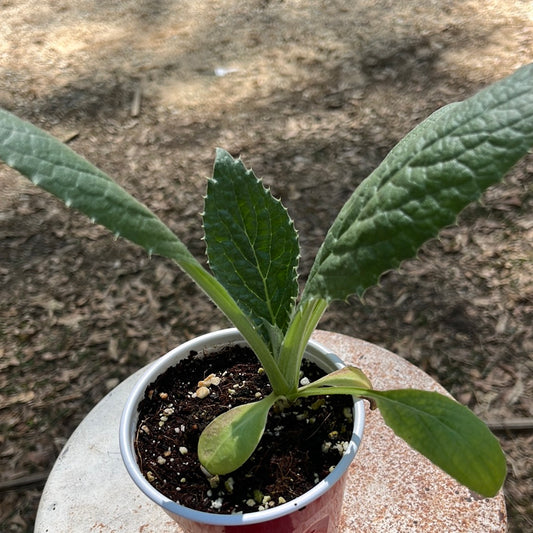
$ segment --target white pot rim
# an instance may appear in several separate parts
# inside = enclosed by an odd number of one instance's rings
[[[364,406],[362,400],[354,400],[354,426],[352,436],[347,450],[335,468],[330,474],[302,496],[281,505],[265,510],[239,514],[218,514],[195,510],[174,502],[155,489],[142,474],[137,464],[133,447],[137,418],[137,405],[142,398],[148,385],[154,381],[156,377],[170,367],[177,363],[176,358],[179,354],[188,354],[192,350],[200,352],[207,346],[214,347],[232,343],[243,342],[242,337],[236,328],[230,328],[199,336],[173,349],[150,365],[131,391],[122,414],[119,433],[120,449],[126,469],[138,487],[152,500],[168,512],[181,516],[188,520],[212,525],[233,526],[253,524],[273,520],[305,507],[329,490],[342,476],[346,472],[356,453],[362,439],[365,416]],[[326,356],[331,364],[331,370],[345,366],[341,359],[320,344],[311,340],[306,350],[306,358],[313,361],[315,357]]]

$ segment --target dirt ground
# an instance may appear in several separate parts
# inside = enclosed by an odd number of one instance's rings
[[[0,0],[0,105],[52,132],[115,178],[160,215],[187,242],[198,257],[203,257],[200,220],[205,183],[218,145],[243,158],[284,202],[295,220],[302,244],[302,280],[328,227],[350,193],[405,133],[439,106],[464,98],[533,59],[533,6],[529,0],[327,0],[225,0],[165,2],[154,0]],[[190,337],[226,325],[225,320],[168,261],[147,255],[89,222],[3,167],[0,175],[0,531],[31,531],[44,477],[74,428],[100,399],[131,372]],[[329,310],[320,327],[356,336],[389,348],[425,369],[486,421],[533,417],[533,156],[528,156],[506,178],[460,216],[459,223],[422,248],[418,260],[409,261],[368,292],[364,302],[338,303]],[[533,431],[527,430],[498,432],[508,457],[510,474],[505,486],[511,532],[533,529]],[[6,491],[15,479],[18,488]]]

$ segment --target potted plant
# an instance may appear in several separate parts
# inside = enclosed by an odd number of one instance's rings
[[[232,403],[238,402],[242,383],[246,382],[245,396],[258,389],[260,379],[256,371],[242,373],[242,364],[253,359],[253,353],[237,351],[238,365],[232,365],[233,349],[247,345],[238,330],[234,328],[205,334],[179,346],[152,364],[136,384],[129,397],[121,420],[120,435],[121,451],[128,471],[139,488],[158,504],[188,532],[223,531],[236,526],[242,532],[297,531],[337,531],[348,469],[362,439],[364,423],[363,401],[337,397],[335,405],[325,405],[311,396],[303,406],[292,406],[270,415],[264,440],[252,458],[241,467],[225,476],[212,476],[190,461],[190,452],[197,446],[199,429],[193,432],[190,426],[204,422],[203,411],[219,405],[225,396],[221,389],[229,390]],[[321,451],[323,439],[331,449],[310,466],[315,473],[335,467],[324,479],[310,479],[310,488],[294,499],[288,496],[300,488],[292,485],[306,483],[306,479],[296,479],[299,456]],[[310,341],[306,349],[306,358],[329,373],[345,367],[343,362],[318,343]],[[207,398],[200,398],[200,394],[190,394],[197,388],[198,376],[213,376],[203,380],[217,397],[206,406]],[[280,455],[298,445],[298,454],[291,453],[291,471],[285,471],[286,463],[280,463]],[[172,470],[180,473],[171,481],[172,474],[167,468],[169,459],[174,459]],[[302,428],[309,445],[295,440]],[[180,413],[195,412],[183,425]],[[205,355],[200,360],[187,358],[191,352]],[[268,470],[284,471],[283,480]],[[220,513],[220,507],[232,507],[232,513]],[[208,383],[219,376],[223,381],[214,385]],[[263,425],[263,416],[259,413],[254,420]],[[213,364],[205,354],[215,353]],[[200,374],[195,378],[190,377],[196,368]],[[157,446],[152,446],[153,435],[157,436]],[[185,361],[192,363],[184,367],[179,365]],[[256,407],[253,403],[241,407]],[[217,354],[222,346],[223,354]]]
[[[297,234],[285,209],[241,161],[218,149],[212,177],[208,183],[203,218],[210,273],[194,258],[183,243],[151,212],[98,169],[41,130],[0,109],[0,158],[38,185],[116,234],[144,247],[150,255],[157,254],[173,259],[228,317],[239,333],[231,332],[231,340],[250,347],[268,379],[270,392],[256,400],[224,411],[207,425],[199,437],[197,452],[207,480],[236,471],[249,459],[260,443],[270,413],[310,397],[346,395],[368,400],[373,408],[378,407],[386,423],[411,446],[467,487],[487,497],[494,496],[501,489],[506,473],[505,457],[495,437],[473,413],[447,396],[413,389],[376,391],[363,373],[354,367],[338,366],[336,359],[320,361],[326,375],[310,382],[300,382],[303,357],[312,357],[318,348],[308,342],[329,302],[362,293],[379,280],[380,275],[416,253],[420,246],[454,221],[460,211],[505,174],[533,146],[533,65],[529,65],[460,103],[451,104],[434,113],[400,141],[380,165],[352,194],[332,225],[318,253],[302,292],[298,292],[297,266],[299,254]],[[134,420],[138,402],[152,377],[137,389],[124,417],[121,436],[127,459],[133,457],[130,447],[139,428],[125,423]],[[202,525],[191,525],[187,516],[185,526],[204,531],[226,531],[212,518]],[[243,515],[243,522],[228,514],[225,524],[248,523],[249,515],[271,517],[269,509]],[[154,367],[163,372],[170,364],[169,357]],[[151,492],[151,497],[162,503],[168,499]],[[362,420],[354,416],[357,434]],[[358,416],[360,403],[355,403],[354,414]]]

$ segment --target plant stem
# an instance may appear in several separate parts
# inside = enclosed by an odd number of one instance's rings
[[[282,343],[279,359],[279,366],[283,375],[290,386],[290,391],[289,396],[294,396],[298,387],[299,373],[304,352],[309,340],[328,304],[325,299],[313,299],[305,302],[302,306],[297,309]]]
[[[291,389],[288,382],[274,358],[269,348],[258,333],[254,324],[243,312],[221,284],[196,261],[181,262],[175,259],[178,264],[212,300],[240,332],[258,358],[268,377],[274,392],[282,395]]]

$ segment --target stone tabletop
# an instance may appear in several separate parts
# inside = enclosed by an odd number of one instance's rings
[[[342,533],[359,531],[366,533],[442,533],[494,533],[506,531],[506,512],[503,494],[491,499],[482,498],[454,481],[423,457],[412,450],[385,425],[378,411],[367,411],[363,442],[349,472],[342,519]],[[116,387],[93,409],[72,435],[59,456],[44,489],[36,520],[35,533],[132,532],[153,533],[179,533],[183,531],[160,508],[141,493],[131,480],[123,465],[119,450],[118,431],[121,412],[127,396],[142,370]],[[324,345],[346,362],[359,366],[371,379],[375,388],[416,388],[445,392],[442,388],[429,376],[393,353],[363,341],[335,333],[316,331],[313,338]]]

